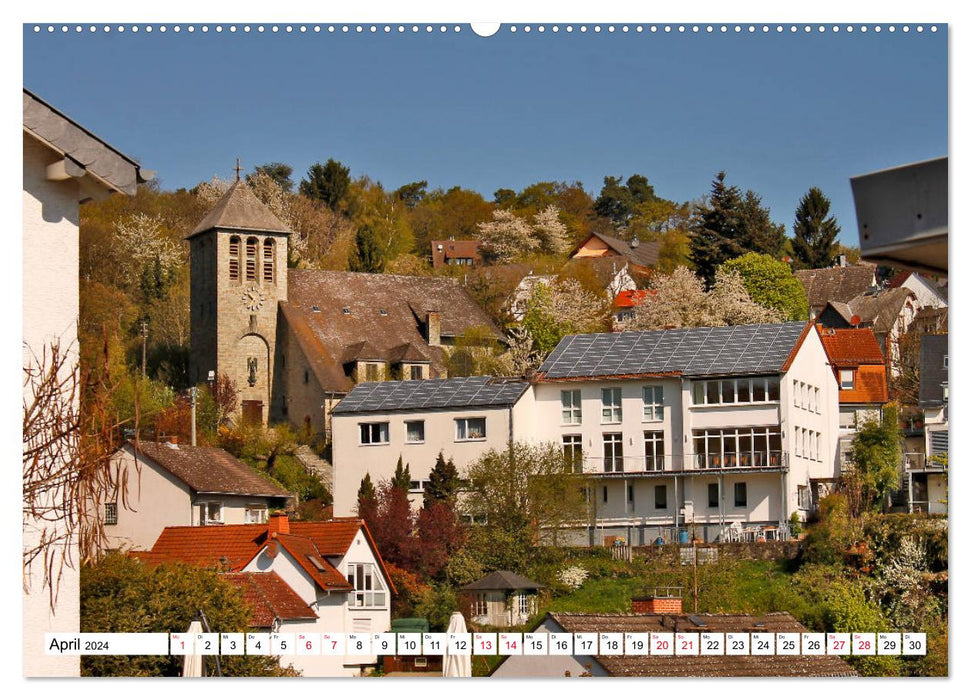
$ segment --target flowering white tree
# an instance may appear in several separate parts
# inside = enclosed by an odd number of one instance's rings
[[[498,209],[493,212],[493,221],[478,223],[483,251],[487,258],[494,263],[508,263],[518,256],[538,248],[539,242],[531,225],[525,220],[506,210]]]
[[[559,220],[559,209],[554,205],[550,205],[545,209],[539,212],[534,217],[534,231],[541,247],[544,251],[553,254],[563,254],[569,249],[569,241],[567,235],[567,227]]]
[[[598,331],[605,329],[608,307],[606,299],[584,288],[576,279],[568,278],[535,284],[526,303],[522,323],[534,340],[536,347],[545,357],[565,335]]]
[[[170,275],[183,261],[183,251],[179,244],[166,232],[163,219],[159,214],[151,215],[139,213],[118,221],[115,225],[115,240],[121,253],[122,277],[127,284],[136,284],[146,266],[158,264],[161,274]]]
[[[780,318],[776,312],[761,306],[752,301],[738,273],[718,272],[714,287],[706,293],[703,280],[684,267],[679,267],[669,275],[656,275],[642,303],[635,308],[634,317],[624,326],[629,330],[646,330],[670,328],[734,325],[778,322]]]

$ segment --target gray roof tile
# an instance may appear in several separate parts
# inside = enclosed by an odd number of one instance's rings
[[[525,381],[484,376],[406,381],[371,382],[359,383],[333,410],[334,415],[358,413],[379,413],[395,411],[509,406],[515,404],[529,385]]]

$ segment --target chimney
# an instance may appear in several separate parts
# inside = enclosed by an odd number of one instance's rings
[[[845,254],[841,254],[840,256],[839,254],[838,261],[839,267],[847,267],[847,257]]]
[[[268,532],[271,536],[279,534],[289,534],[290,532],[288,517],[285,512],[279,511],[275,511],[268,517]]]
[[[671,597],[649,596],[642,598],[636,598],[632,599],[632,613],[682,614],[682,598],[678,597]]]
[[[426,319],[426,337],[427,341],[430,346],[441,346],[441,313],[437,311],[428,311]]]

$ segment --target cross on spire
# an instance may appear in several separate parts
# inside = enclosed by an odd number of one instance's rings
[[[240,163],[240,158],[237,157],[236,161],[236,165],[235,169],[236,173],[236,179],[237,183],[241,179],[240,174],[242,169]]]

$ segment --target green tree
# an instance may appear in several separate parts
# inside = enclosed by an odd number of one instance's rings
[[[587,511],[583,477],[575,473],[573,461],[564,455],[561,447],[554,443],[535,445],[516,441],[504,450],[491,450],[467,467],[468,485],[466,507],[470,512],[487,518],[489,528],[506,534],[513,541],[534,542],[538,537],[555,545],[560,531],[584,521]]]
[[[627,179],[626,183],[622,182],[622,177],[606,176],[600,194],[594,203],[593,210],[599,216],[609,218],[615,227],[625,225],[634,215],[639,205],[657,200],[653,187],[644,175],[634,174]]]
[[[399,455],[395,471],[391,481],[391,487],[402,490],[406,493],[410,490],[411,484],[410,465],[404,464],[402,457]]]
[[[809,191],[802,197],[796,209],[793,230],[792,246],[796,267],[810,269],[821,268],[830,266],[838,253],[836,238],[841,229],[834,217],[829,216],[831,203],[818,187],[811,187]]]
[[[421,203],[427,194],[426,190],[428,184],[426,180],[421,180],[404,185],[396,190],[393,194],[396,198],[404,203],[408,209],[413,209]]]
[[[257,166],[254,170],[254,174],[247,175],[246,179],[248,184],[252,186],[253,175],[261,172],[265,174],[277,184],[283,192],[288,193],[292,192],[294,185],[292,178],[293,168],[289,165],[279,162],[272,162]]]
[[[333,211],[337,212],[350,184],[350,169],[339,162],[329,158],[324,166],[317,162],[308,169],[307,177],[300,182],[299,193],[311,199],[320,201]]]
[[[742,238],[741,245],[749,251],[766,254],[775,257],[781,257],[787,241],[784,226],[773,222],[768,208],[762,206],[761,197],[751,190],[747,190],[741,205],[740,218],[740,227]]]
[[[901,460],[901,449],[900,445],[903,435],[898,424],[898,411],[896,405],[891,403],[886,406],[880,419],[872,418],[867,420],[854,436],[849,457],[852,464],[852,470],[847,480],[858,512],[880,507],[886,498],[898,483]]]
[[[769,255],[752,252],[728,261],[721,265],[719,269],[728,272],[734,271],[738,273],[752,300],[763,307],[775,309],[786,320],[804,320],[808,318],[808,302],[804,288],[786,264]]]
[[[711,185],[711,191],[706,202],[696,206],[691,226],[690,257],[697,273],[709,284],[713,281],[716,269],[727,260],[745,253],[743,232],[740,227],[739,215],[743,200],[738,186],[728,186],[725,182],[725,173],[722,171],[717,174]]]
[[[459,474],[453,459],[445,460],[443,453],[440,451],[425,487],[424,499],[426,504],[435,501],[452,501],[457,494],[460,484]]]
[[[357,507],[356,512],[357,516],[363,520],[371,527],[372,527],[377,518],[378,508],[378,500],[376,490],[369,473],[366,473],[361,482],[357,496]]]
[[[219,632],[250,632],[250,609],[240,589],[217,572],[181,564],[145,565],[136,559],[119,554],[109,554],[98,562],[81,566],[80,580],[80,630],[89,633],[166,633],[186,630],[202,609],[212,629]],[[181,674],[184,656],[82,656],[81,673],[85,676],[177,676]],[[220,657],[222,672],[228,676],[270,676],[297,675],[293,668],[281,669],[277,657],[244,655]]]
[[[366,224],[359,227],[355,239],[355,244],[349,256],[349,269],[354,272],[380,273],[384,270],[385,260],[373,226]]]

